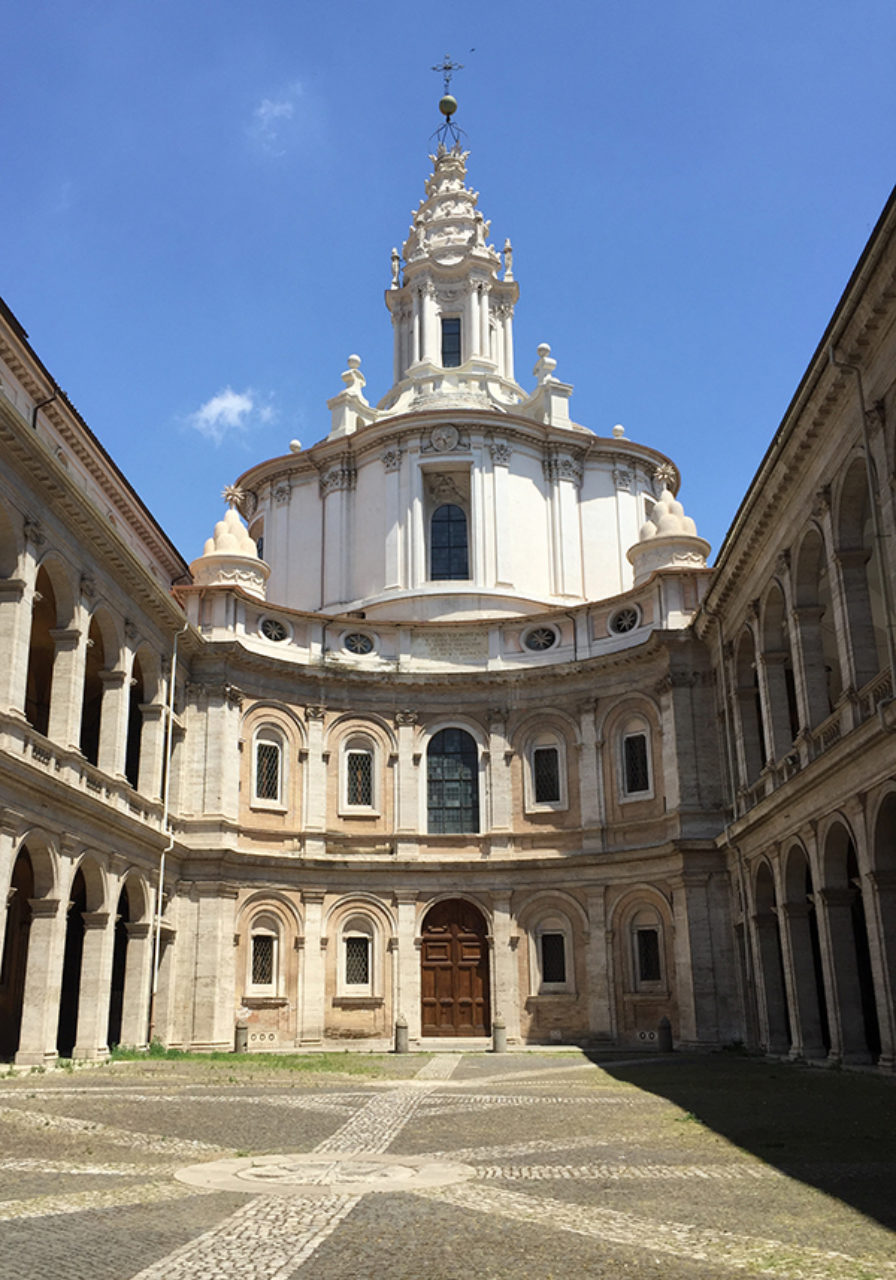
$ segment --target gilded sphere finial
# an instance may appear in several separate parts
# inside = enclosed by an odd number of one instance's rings
[[[453,95],[446,93],[441,98],[439,104],[439,109],[448,121],[457,109],[457,102]]]

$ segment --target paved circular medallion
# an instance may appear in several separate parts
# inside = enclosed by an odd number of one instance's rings
[[[175,1175],[179,1181],[205,1189],[304,1197],[331,1194],[335,1189],[344,1194],[364,1194],[374,1192],[397,1192],[444,1186],[468,1180],[476,1174],[474,1167],[459,1163],[420,1158],[360,1153],[307,1153],[233,1158],[189,1166],[177,1171]]]

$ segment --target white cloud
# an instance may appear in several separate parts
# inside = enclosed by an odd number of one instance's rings
[[[297,103],[303,94],[302,84],[295,82],[278,95],[264,98],[254,109],[246,131],[249,137],[264,154],[276,157],[284,155],[294,132],[297,122]]]
[[[188,423],[201,434],[219,446],[227,436],[242,435],[257,423],[268,423],[274,419],[274,409],[268,404],[260,403],[255,393],[250,389],[238,393],[228,386],[208,400],[187,418]]]

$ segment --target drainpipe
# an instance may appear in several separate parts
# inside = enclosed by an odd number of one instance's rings
[[[167,854],[172,851],[174,843],[173,828],[170,824],[170,798],[173,727],[173,713],[176,679],[176,668],[179,639],[189,628],[188,620],[174,636],[171,670],[169,681],[165,744],[165,783],[163,801],[162,829],[168,831],[168,841],[160,856],[153,938],[152,978],[148,1032],[148,1044],[152,1043],[154,1032],[160,958],[160,943],[163,889]]]
[[[43,400],[35,403],[32,410],[31,419],[31,426],[32,430],[36,430],[37,419],[38,411],[52,402],[58,397],[60,389],[54,383],[54,389],[51,395]]]
[[[884,555],[884,540],[872,471],[874,466],[871,452],[862,373],[860,367],[837,358],[835,349],[832,344],[828,352],[830,364],[834,367],[855,374],[859,402],[862,436],[866,462],[866,479],[873,534],[878,557],[879,573],[886,625],[885,629],[891,686],[891,696],[879,704],[878,709],[882,727],[888,729],[883,717],[883,707],[894,701],[896,694],[896,641],[894,637],[894,618],[887,561]]]

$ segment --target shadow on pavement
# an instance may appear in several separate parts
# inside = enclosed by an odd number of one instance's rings
[[[595,1053],[587,1056],[610,1076],[669,1100],[726,1139],[787,1174],[845,1202],[890,1229],[896,1229],[896,1080],[870,1074],[811,1068],[791,1063],[777,1063],[725,1052],[703,1056],[695,1055],[615,1064]]]

